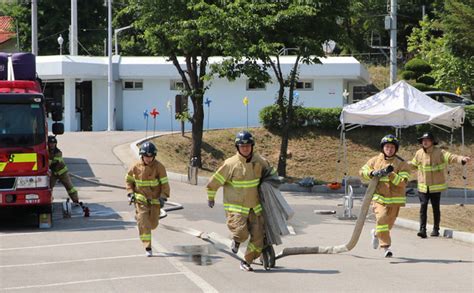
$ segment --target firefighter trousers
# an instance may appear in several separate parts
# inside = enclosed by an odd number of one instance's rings
[[[391,242],[390,231],[394,224],[397,217],[399,213],[400,207],[399,205],[384,205],[373,201],[373,206],[376,219],[376,234],[379,241],[379,244],[382,248],[391,246]]]
[[[230,212],[226,212],[227,220],[227,225],[232,234],[234,241],[241,243],[247,240],[250,235],[250,239],[245,253],[245,261],[250,264],[257,258],[261,255],[264,243],[264,219],[262,214],[257,215],[251,208],[248,215],[244,215],[240,213]]]
[[[433,212],[434,225],[433,230],[439,230],[440,224],[441,215],[440,210],[440,200],[441,194],[440,192],[432,193],[423,193],[419,192],[420,208],[420,231],[426,231],[428,202],[431,201]]]
[[[78,203],[79,201],[78,197],[78,193],[74,186],[73,185],[70,177],[68,173],[69,172],[66,172],[62,174],[58,176],[59,175],[52,174],[51,178],[50,179],[50,185],[51,189],[53,189],[55,185],[57,180],[58,180],[62,183],[66,190],[69,196],[73,202]]]
[[[160,204],[149,204],[135,203],[135,209],[136,213],[135,217],[136,219],[139,232],[139,237],[143,244],[144,248],[151,248],[152,237],[151,232],[152,230],[156,229],[159,223],[160,213]]]

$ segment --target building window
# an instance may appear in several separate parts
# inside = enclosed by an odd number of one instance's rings
[[[123,82],[123,89],[126,90],[142,90],[143,88],[143,83],[144,82],[140,81],[127,80]]]
[[[170,90],[174,90],[179,91],[184,89],[184,82],[181,80],[171,80],[170,83]]]
[[[261,83],[255,81],[247,80],[246,90],[265,90],[266,88],[266,84],[262,82],[259,82]]]
[[[296,89],[301,90],[313,90],[313,81],[311,80],[298,80],[296,83]]]

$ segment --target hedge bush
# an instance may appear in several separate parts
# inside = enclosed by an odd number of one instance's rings
[[[422,76],[417,79],[417,82],[422,83],[427,85],[432,86],[435,84],[436,80],[432,77],[428,75],[424,75]]]
[[[342,109],[343,108],[305,108],[297,105],[294,112],[295,116],[294,122],[290,126],[291,129],[295,129],[310,126],[317,126],[323,129],[328,129],[337,128],[340,123],[339,119]],[[271,131],[278,131],[283,125],[282,121],[280,120],[279,109],[276,105],[272,105],[263,108],[259,113],[260,123],[267,129]]]
[[[420,75],[426,74],[432,71],[432,69],[430,65],[425,61],[421,59],[415,58],[408,61],[405,65],[405,70],[411,71],[415,72],[416,76],[417,77],[422,76]]]
[[[340,124],[340,117],[342,108],[306,108],[299,106],[295,108],[295,116],[296,118],[294,122],[290,127],[292,129],[296,129],[311,126],[315,126],[321,129],[336,129]],[[282,124],[279,118],[279,110],[276,105],[272,105],[263,108],[259,114],[260,122],[268,131],[277,132],[282,129]],[[474,105],[464,107],[466,115],[465,116],[465,124],[467,127],[474,126]],[[422,125],[417,127],[423,127]]]

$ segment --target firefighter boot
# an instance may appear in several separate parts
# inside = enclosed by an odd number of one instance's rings
[[[432,237],[438,237],[440,235],[439,232],[439,228],[435,227],[434,228],[430,235]]]
[[[417,236],[418,236],[424,239],[425,238],[427,238],[426,229],[420,229],[418,233],[417,232]]]
[[[234,240],[232,240],[231,249],[233,253],[237,253],[240,245],[240,243]]]
[[[243,261],[241,261],[240,265],[240,269],[244,271],[253,271],[253,269],[247,262]]]
[[[152,249],[151,247],[147,247],[146,250],[146,257],[151,257],[153,256]]]

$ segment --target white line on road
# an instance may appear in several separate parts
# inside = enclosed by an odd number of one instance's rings
[[[0,290],[17,290],[37,288],[53,287],[58,286],[62,286],[80,284],[98,282],[108,281],[121,280],[133,279],[142,278],[159,277],[177,275],[182,275],[182,272],[175,272],[173,273],[150,274],[148,275],[138,275],[132,276],[118,277],[98,279],[85,280],[81,281],[66,282],[58,283],[44,284],[24,286],[3,288],[0,288]]]
[[[290,233],[290,235],[296,235],[295,231],[293,227],[294,226],[288,225],[287,226],[287,227]]]
[[[112,225],[96,226],[81,228],[71,229],[67,229],[49,230],[40,232],[20,233],[0,233],[0,237],[4,237],[23,236],[29,236],[39,234],[44,234],[46,233],[50,235],[51,233],[58,232],[62,232],[66,231],[71,232],[78,231],[95,230],[113,228],[133,228],[135,227],[134,223],[133,225],[123,225],[117,224],[119,225]]]
[[[134,238],[126,238],[124,239],[116,239],[97,241],[80,242],[70,243],[57,244],[47,245],[23,247],[5,248],[0,248],[0,251],[25,250],[26,249],[36,249],[52,247],[72,246],[77,245],[91,244],[104,243],[116,242],[131,241],[135,241],[138,239]]]
[[[118,256],[110,257],[92,258],[86,259],[68,260],[62,261],[48,262],[32,263],[22,264],[4,265],[0,265],[0,268],[12,268],[21,267],[36,266],[51,265],[62,264],[78,262],[98,261],[103,260],[108,260],[119,259],[128,258],[143,257],[143,253],[139,255],[134,255]]]

